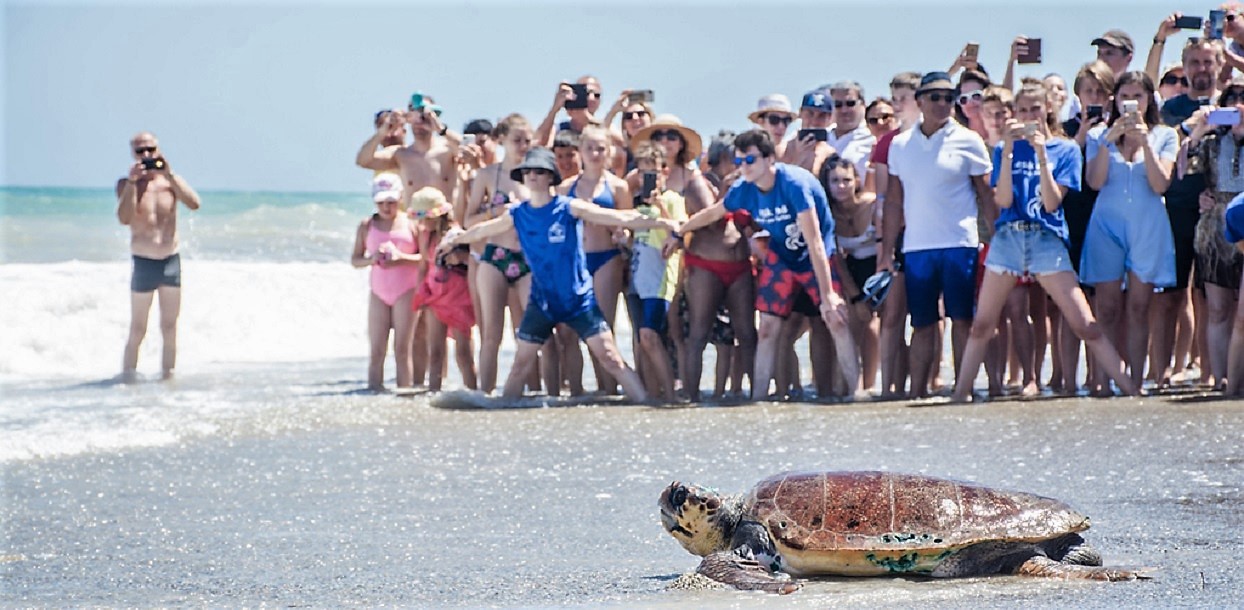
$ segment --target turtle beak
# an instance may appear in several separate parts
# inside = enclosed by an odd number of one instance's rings
[[[690,538],[693,534],[678,523],[676,516],[681,514],[683,505],[687,496],[687,488],[677,481],[673,481],[661,494],[658,503],[662,523],[665,529],[672,534],[681,534]]]

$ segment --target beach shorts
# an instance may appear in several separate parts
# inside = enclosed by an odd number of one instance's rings
[[[1038,222],[1017,221],[1004,224],[998,228],[985,255],[984,267],[997,273],[1021,277],[1034,277],[1062,272],[1074,272],[1069,253],[1063,241],[1053,233],[1043,228]]]
[[[642,310],[640,324],[639,328],[647,328],[653,330],[659,334],[665,334],[668,327],[668,315],[670,308],[670,302],[659,298],[643,298],[641,306]]]
[[[869,277],[876,273],[876,265],[877,257],[873,256],[862,258],[855,258],[848,255],[844,259],[845,265],[849,274],[854,282],[857,291],[862,291],[862,288]]]
[[[179,254],[175,254],[163,259],[152,259],[133,255],[133,269],[131,281],[131,291],[140,293],[151,292],[162,286],[181,287],[181,275]]]
[[[818,287],[814,271],[794,272],[781,262],[774,251],[770,250],[760,271],[757,283],[756,311],[786,318],[792,313],[796,298],[801,294],[806,294],[814,307],[819,309],[821,301],[821,292]],[[841,295],[841,286],[832,264],[833,256],[829,256],[830,262],[832,289]]]
[[[1193,263],[1196,258],[1195,245],[1196,227],[1200,217],[1199,208],[1177,208],[1167,207],[1167,213],[1171,225],[1175,256],[1175,284],[1172,288],[1158,289],[1159,292],[1174,290],[1178,291],[1187,288],[1193,267]],[[1238,276],[1235,281],[1239,281]]]
[[[971,321],[974,315],[976,281],[975,280],[978,249],[970,247],[958,247],[913,251],[905,253],[906,265],[904,276],[912,327],[919,328],[936,323],[941,318],[938,305],[939,295],[943,300],[947,316],[954,320]]]
[[[517,333],[517,339],[532,343],[543,344],[551,337],[553,329],[559,323],[565,324],[570,327],[576,332],[580,339],[585,341],[591,337],[610,329],[598,306],[594,304],[589,309],[569,319],[561,320],[552,320],[538,307],[530,304],[526,309]]]

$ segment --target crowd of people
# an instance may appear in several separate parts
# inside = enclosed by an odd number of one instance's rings
[[[371,269],[369,387],[381,389],[391,331],[398,387],[441,387],[450,337],[464,385],[490,394],[497,389],[502,338],[512,331],[518,346],[501,393],[584,394],[585,342],[599,392],[641,400],[701,400],[704,353],[711,342],[717,363],[710,395],[797,398],[805,391],[799,362],[808,359],[818,397],[923,396],[947,392],[956,400],[971,400],[983,364],[989,393],[1128,395],[1181,383],[1202,383],[1236,395],[1244,370],[1244,312],[1237,312],[1244,246],[1243,149],[1244,78],[1244,6],[1227,3],[1219,34],[1210,20],[1184,44],[1177,62],[1161,68],[1166,40],[1188,26],[1177,12],[1158,23],[1144,70],[1132,69],[1136,48],[1129,34],[1113,29],[1085,45],[1097,53],[1066,79],[1057,74],[1014,81],[1015,64],[1039,59],[1040,41],[1017,36],[1000,80],[979,63],[979,45],[968,43],[947,70],[897,73],[886,96],[870,97],[850,79],[812,88],[795,105],[783,94],[764,95],[746,117],[751,129],[703,138],[673,115],[656,113],[651,90],[624,90],[604,109],[601,83],[591,75],[560,84],[548,112],[537,125],[517,114],[470,121],[460,133],[448,128],[433,97],[416,92],[405,109],[380,111],[355,161],[373,172],[375,212],[359,224],[352,262]],[[613,332],[620,306],[631,322],[635,363],[624,361]],[[955,379],[940,376],[947,317]],[[796,353],[796,341],[807,333],[809,354]],[[1082,346],[1087,356],[1085,379],[1077,377]]]

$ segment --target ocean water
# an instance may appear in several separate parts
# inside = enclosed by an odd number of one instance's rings
[[[128,234],[116,221],[110,190],[0,189],[0,605],[7,607],[304,606],[482,607],[809,608],[918,604],[942,607],[1239,607],[1241,586],[1244,410],[1239,402],[1196,396],[1099,401],[1076,399],[916,409],[902,403],[786,404],[690,408],[623,406],[456,412],[433,407],[425,396],[371,395],[365,389],[367,272],[347,264],[356,225],[372,208],[363,195],[203,192],[203,210],[181,215],[184,282],[177,380],[158,382],[159,336],[151,332],[140,356],[141,383],[114,384],[128,325]],[[1154,581],[1108,584],[1001,577],[944,581],[904,578],[818,580],[789,598],[728,591],[668,591],[666,585],[698,563],[660,529],[655,503],[662,488],[676,478],[740,492],[765,475],[791,470],[846,469],[916,472],[1035,492],[1066,500],[1094,519],[1088,536],[1112,566],[1157,567]],[[628,330],[618,328],[624,357],[630,358]],[[503,372],[514,347],[507,339],[501,359]],[[459,385],[452,364],[447,388]]]

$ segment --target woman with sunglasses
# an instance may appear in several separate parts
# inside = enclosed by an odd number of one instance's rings
[[[993,149],[995,200],[1000,209],[995,235],[985,263],[986,271],[952,401],[965,402],[971,399],[973,384],[1002,311],[1015,287],[1016,277],[1031,275],[1048,292],[1078,336],[1084,337],[1101,370],[1109,374],[1125,394],[1132,395],[1139,383],[1126,378],[1122,360],[1095,320],[1072,269],[1065,245],[1067,230],[1060,210],[1064,194],[1080,187],[1080,154],[1076,144],[1062,135],[1056,113],[1049,109],[1048,91],[1039,83],[1024,84],[1014,101],[1015,119],[1007,121],[1007,137]],[[1036,385],[1030,377],[1025,394],[1036,394]]]
[[[741,215],[721,219],[700,229],[688,240],[676,240],[669,245],[685,247],[683,260],[686,267],[683,294],[687,300],[689,334],[685,339],[685,356],[680,360],[684,391],[694,400],[699,400],[704,351],[709,341],[719,308],[725,302],[738,346],[740,365],[750,379],[756,343],[754,316],[755,295],[749,246],[739,227],[751,224]],[[672,115],[662,115],[649,127],[639,132],[632,141],[633,145],[650,140],[662,146],[670,162],[664,188],[684,196],[687,214],[691,215],[713,205],[719,198],[713,196],[707,181],[691,162],[698,157],[703,145],[701,137]],[[634,191],[639,191],[642,177],[633,172],[628,178]],[[723,178],[723,184],[730,184],[738,174],[737,170]],[[680,324],[671,326],[671,333],[679,331]]]
[[[584,222],[633,229],[652,229],[675,230],[678,223],[665,219],[650,219],[633,210],[611,210],[583,200],[556,194],[554,188],[560,181],[552,152],[544,148],[532,148],[510,172],[511,181],[521,180],[530,196],[520,203],[508,207],[497,217],[474,226],[463,233],[448,235],[439,243],[438,254],[451,252],[455,246],[492,239],[502,235],[515,234],[530,257],[533,281],[529,302],[521,319],[515,356],[502,393],[505,398],[522,396],[524,383],[537,369],[537,355],[557,324],[565,324],[571,327],[623,388],[627,397],[635,401],[645,401],[647,394],[639,377],[623,360],[611,330],[597,306],[580,236]]]
[[[1159,95],[1162,100],[1169,100],[1179,95],[1186,93],[1188,85],[1188,81],[1184,73],[1184,69],[1182,63],[1175,63],[1166,67],[1158,83],[1158,91]]]
[[[579,155],[582,162],[582,171],[578,176],[559,185],[557,191],[559,195],[586,200],[607,209],[628,210],[634,208],[628,183],[607,170],[607,165],[613,156],[610,135],[602,126],[588,126],[581,133],[579,139]],[[619,244],[625,243],[627,237],[621,230],[586,223],[582,232],[588,274],[592,277],[597,302],[611,328],[615,323],[618,297],[624,286],[626,261]],[[609,394],[616,394],[617,382],[609,376],[602,365],[594,359],[598,388]]]
[[[529,267],[516,234],[510,232],[496,235],[477,253],[478,263],[474,277],[479,311],[479,322],[481,341],[479,353],[479,383],[481,391],[489,393],[495,390],[498,372],[498,355],[504,331],[505,309],[509,307],[512,321],[521,319],[530,289]],[[503,160],[478,171],[468,203],[464,225],[467,229],[505,214],[510,205],[526,198],[528,194],[525,186],[510,176],[531,146],[533,134],[530,124],[521,115],[513,114],[504,119],[496,126],[495,135],[505,150]]]
[[[879,367],[878,352],[879,320],[865,301],[859,298],[865,281],[876,272],[880,220],[880,206],[876,205],[876,195],[862,190],[863,184],[853,163],[840,157],[832,157],[822,167],[819,178],[828,196],[829,208],[833,216],[838,253],[833,262],[841,265],[839,272],[844,294],[849,295],[852,304],[849,322],[852,334],[860,351],[862,382],[859,389],[871,391],[875,383]]]
[[[1175,130],[1162,124],[1154,99],[1155,85],[1144,72],[1134,71],[1121,74],[1113,90],[1114,109],[1107,126],[1094,127],[1088,138],[1086,183],[1100,192],[1087,228],[1081,266],[1082,282],[1094,286],[1096,312],[1112,344],[1123,345],[1118,323],[1122,317],[1126,327],[1126,353],[1133,385],[1139,387],[1143,378],[1149,338],[1148,316],[1154,288],[1176,284],[1174,241],[1162,194],[1169,188],[1179,143]],[[1097,394],[1109,392],[1105,369],[1096,370]],[[1122,289],[1126,278],[1126,296]]]
[[[620,114],[622,119],[621,126],[621,142],[615,142],[615,154],[610,166],[614,174],[618,176],[624,176],[635,169],[635,164],[631,147],[631,141],[640,130],[652,124],[655,115],[650,104],[638,101],[631,102],[632,90],[628,89],[623,91],[606,116],[602,124],[612,129],[614,119]]]
[[[382,173],[373,178],[373,199],[378,210],[359,224],[350,262],[355,268],[371,267],[370,280],[371,290],[368,309],[368,332],[370,345],[368,373],[368,390],[384,391],[384,361],[387,354],[390,328],[395,332],[393,339],[397,387],[408,388],[413,386],[412,344],[417,316],[411,306],[413,294],[420,281],[423,258],[418,252],[415,224],[399,210],[403,197],[403,181],[396,173]]]
[[[749,120],[759,128],[769,133],[776,148],[776,154],[779,159],[784,158],[786,153],[786,145],[785,138],[787,130],[796,117],[789,98],[782,94],[770,94],[759,99],[756,110],[748,115]]]
[[[887,97],[877,97],[866,107],[865,118],[871,134],[879,140],[884,136],[897,128],[898,124],[893,104]]]
[[[978,69],[967,69],[960,75],[958,83],[958,97],[955,109],[955,118],[963,125],[971,129],[987,141],[989,137],[981,112],[981,108],[985,93],[984,90],[992,84],[986,73]]]
[[[1236,124],[1222,126],[1210,123],[1208,110],[1198,110],[1189,121],[1194,126],[1188,140],[1188,173],[1205,173],[1207,190],[1201,194],[1201,216],[1196,228],[1195,252],[1197,276],[1204,283],[1207,309],[1206,351],[1213,381],[1220,388],[1228,377],[1228,349],[1244,261],[1234,243],[1229,242],[1224,235],[1226,206],[1244,190],[1244,145],[1244,124],[1238,120],[1239,113],[1244,110],[1244,80],[1236,79],[1228,84],[1218,98],[1218,108],[1236,112]]]

